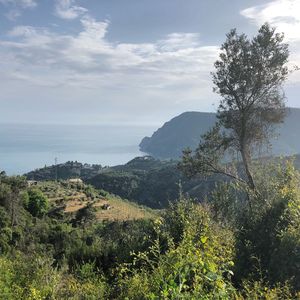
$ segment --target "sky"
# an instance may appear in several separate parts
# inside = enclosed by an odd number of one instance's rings
[[[271,1],[249,0],[82,0],[0,0],[0,123],[8,122],[45,124],[87,124],[140,125],[160,125],[171,118],[185,111],[215,111],[220,97],[212,92],[211,72],[214,71],[213,64],[218,57],[220,47],[230,29],[235,28],[251,37],[264,22],[268,22],[286,35],[284,40],[290,44],[290,67],[300,64],[300,0],[275,0]],[[300,71],[291,74],[285,88],[288,106],[300,107],[298,96],[300,85]]]

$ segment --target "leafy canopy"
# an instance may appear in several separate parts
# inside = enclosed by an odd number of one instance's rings
[[[219,105],[217,114],[218,122],[209,132],[202,137],[202,141],[194,154],[189,150],[184,151],[182,167],[186,174],[193,176],[198,173],[205,174],[217,173],[227,175],[245,183],[254,191],[255,186],[250,167],[251,159],[261,145],[268,143],[273,134],[274,126],[283,121],[285,114],[284,94],[282,90],[282,85],[287,77],[288,71],[286,64],[288,60],[288,45],[283,42],[283,34],[275,33],[275,28],[271,28],[268,24],[264,24],[259,30],[257,35],[250,40],[245,34],[238,34],[235,29],[230,31],[225,42],[222,46],[220,57],[215,63],[216,71],[213,75],[214,91],[222,97]],[[221,164],[222,158],[235,157],[242,162],[243,171],[239,175]]]

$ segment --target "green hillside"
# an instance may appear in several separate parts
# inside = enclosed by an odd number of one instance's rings
[[[94,165],[87,164],[83,164],[79,162],[75,161],[68,161],[68,162],[50,166],[45,166],[42,168],[34,170],[26,174],[26,178],[30,180],[53,180],[58,179],[65,180],[79,177],[85,179],[96,175],[100,173],[102,169],[102,165],[92,164]]]
[[[196,199],[201,202],[207,197],[214,188],[217,182],[227,181],[229,178],[219,175],[204,177],[188,178],[182,174],[178,168],[178,161],[174,160],[162,161],[149,156],[136,158],[123,165],[112,167],[103,168],[97,175],[87,173],[83,179],[85,183],[91,185],[97,189],[108,191],[110,193],[129,200],[133,201],[138,204],[157,209],[164,208],[177,199],[181,189],[184,194]],[[56,166],[49,166],[49,167],[30,172],[29,178],[38,177],[44,180],[48,178],[49,174]],[[300,155],[295,156],[295,167],[300,170]],[[63,167],[66,169],[70,163]]]
[[[52,211],[56,213],[59,211],[63,212],[67,217],[74,218],[81,211],[89,209],[93,212],[96,220],[103,221],[120,221],[153,218],[155,215],[153,211],[148,208],[142,207],[132,202],[110,194],[102,190],[97,190],[91,186],[79,183],[74,183],[67,181],[60,181],[59,182],[49,181],[41,181],[36,183],[33,187],[42,191],[47,197],[51,206],[50,212]]]

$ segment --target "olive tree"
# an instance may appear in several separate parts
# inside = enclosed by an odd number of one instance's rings
[[[284,35],[276,32],[274,28],[265,23],[259,30],[257,35],[250,39],[244,34],[240,34],[234,29],[227,34],[227,38],[221,48],[219,58],[214,64],[216,70],[213,74],[214,91],[221,96],[217,114],[217,123],[208,133],[203,136],[199,146],[194,153],[189,149],[184,152],[183,159],[180,165],[187,175],[219,173],[226,175],[246,184],[251,190],[255,190],[255,184],[251,170],[251,160],[260,145],[267,145],[274,132],[275,125],[283,121],[286,113],[284,92],[282,86],[288,75],[288,69],[286,65],[289,56],[288,45],[283,42]],[[240,163],[242,171],[232,172],[224,162],[229,159],[230,153],[234,155]]]

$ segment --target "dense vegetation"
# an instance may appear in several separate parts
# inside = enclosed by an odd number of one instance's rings
[[[0,222],[1,226],[0,243],[0,262],[1,268],[0,281],[1,299],[296,299],[300,288],[300,251],[300,205],[299,174],[290,162],[278,164],[257,165],[254,175],[259,193],[255,194],[251,211],[243,200],[245,193],[244,187],[234,183],[225,183],[218,185],[208,202],[200,204],[185,198],[179,193],[179,199],[162,213],[149,219],[110,221],[103,222],[95,217],[93,209],[79,210],[73,214],[57,213],[52,210],[59,205],[49,198],[55,184],[50,182],[38,187],[28,187],[24,178],[1,175],[0,192]]]
[[[177,198],[179,189],[178,182],[181,181],[186,191],[191,184],[180,172],[177,168],[177,162],[161,162],[150,157],[139,157],[122,166],[113,167],[86,181],[97,188],[107,190],[124,198],[131,199],[141,204],[154,208],[160,208],[168,206],[169,201],[173,201]]]
[[[50,166],[35,170],[30,172],[25,175],[30,180],[47,180],[64,179],[62,180],[81,177],[79,178],[86,179],[95,176],[103,169],[101,165],[92,164],[94,165],[87,164],[83,164],[79,162],[75,161],[68,161],[68,162]]]
[[[96,176],[93,172],[87,173],[82,177],[77,175],[87,183],[92,185],[99,189],[102,189],[122,197],[153,208],[162,208],[168,206],[169,201],[173,201],[177,198],[179,189],[178,186],[180,180],[184,193],[188,193],[194,197],[202,198],[209,189],[215,185],[212,179],[208,180],[199,179],[191,181],[178,170],[177,165],[177,161],[161,161],[148,156],[136,158],[123,165],[101,169]],[[55,166],[51,166],[31,172],[25,175],[28,179],[37,178],[41,180],[55,180]],[[59,174],[74,174],[73,168],[71,163],[67,163],[61,165],[65,171],[64,173],[58,172],[58,180],[67,178]]]
[[[187,195],[192,198],[201,201],[210,195],[217,183],[228,179],[223,176],[215,176],[205,177],[201,176],[191,179],[181,173],[177,166],[177,161],[160,161],[151,157],[148,156],[144,157],[138,157],[123,165],[107,168],[103,168],[98,175],[83,178],[86,183],[90,184],[99,189],[102,189],[121,197],[155,209],[160,208],[165,208],[172,202],[178,198],[179,184],[180,183],[183,194]],[[29,173],[36,178],[37,172],[41,178],[48,179],[49,169],[55,168],[53,166],[33,171]],[[300,169],[300,156],[295,156],[294,162],[296,169]],[[55,177],[50,178],[54,181]]]

